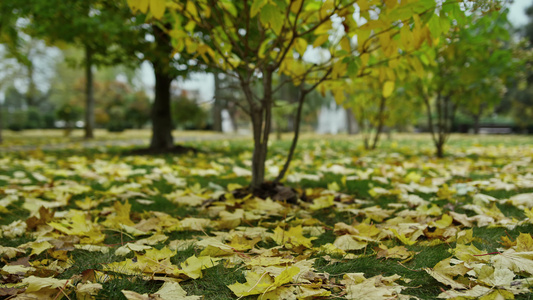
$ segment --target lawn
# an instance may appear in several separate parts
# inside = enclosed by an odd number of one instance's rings
[[[384,140],[380,149],[370,152],[362,150],[360,138],[349,136],[304,136],[285,182],[301,195],[298,201],[273,201],[238,192],[250,179],[251,140],[247,139],[186,141],[186,145],[198,148],[201,152],[180,155],[134,156],[126,154],[132,148],[114,144],[83,148],[79,141],[57,137],[66,147],[50,148],[41,133],[23,138],[7,135],[5,147],[0,150],[0,299],[206,299],[433,299],[438,298],[475,299],[531,299],[533,286],[533,157],[533,138],[525,136],[452,136],[444,159],[435,159],[428,135],[396,135]],[[290,141],[272,141],[267,173],[272,178],[282,165]],[[31,148],[34,143],[44,148]]]

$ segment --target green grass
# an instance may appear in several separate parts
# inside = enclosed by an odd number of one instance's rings
[[[115,146],[83,149],[76,145],[79,141],[57,138],[73,147],[41,151],[0,152],[0,159],[8,159],[8,164],[0,166],[0,175],[7,176],[10,180],[0,179],[0,201],[15,192],[17,198],[0,213],[0,226],[6,226],[18,220],[25,221],[32,213],[22,206],[31,198],[53,203],[60,196],[51,192],[61,186],[70,196],[67,204],[53,209],[56,213],[56,220],[69,220],[64,217],[71,209],[80,209],[75,202],[87,198],[102,202],[87,214],[87,218],[97,224],[113,213],[113,203],[128,201],[131,205],[130,218],[136,223],[160,211],[179,221],[191,217],[208,219],[215,222],[201,232],[169,228],[160,231],[169,239],[151,246],[157,249],[165,248],[170,241],[179,241],[227,234],[230,230],[216,228],[218,215],[201,207],[178,206],[164,195],[182,190],[187,194],[195,191],[207,199],[214,190],[209,186],[219,185],[225,188],[231,183],[246,186],[250,178],[237,176],[232,171],[234,166],[249,169],[247,160],[251,158],[251,144],[249,140],[188,142],[184,144],[202,149],[200,154],[141,156],[125,155],[132,148]],[[362,150],[360,137],[303,137],[291,166],[291,172],[322,175],[319,181],[307,180],[287,184],[298,190],[315,189],[315,197],[326,190],[331,183],[337,183],[341,192],[353,198],[369,201],[363,205],[352,205],[358,209],[377,206],[387,210],[400,201],[396,194],[371,197],[370,190],[375,187],[394,189],[397,182],[406,183],[404,176],[412,172],[426,178],[447,176],[448,185],[495,178],[497,174],[502,174],[501,168],[531,153],[526,146],[531,144],[533,137],[517,136],[492,138],[453,135],[447,148],[447,155],[443,160],[434,159],[430,138],[424,135],[398,135],[389,140],[384,139],[379,150],[371,151]],[[349,252],[360,257],[347,260],[345,256],[329,255],[336,260],[332,262],[324,258],[325,253],[316,251],[292,253],[281,247],[282,255],[315,259],[315,272],[325,272],[338,283],[346,273],[362,272],[366,278],[399,274],[403,279],[397,282],[407,288],[401,293],[425,299],[433,299],[448,287],[437,281],[424,270],[451,256],[456,242],[443,242],[430,247],[419,244],[429,238],[421,237],[418,243],[405,247],[415,253],[407,262],[392,258],[377,258],[376,249],[380,244],[372,241],[363,249]],[[80,250],[68,251],[73,265],[54,277],[62,279],[71,279],[88,270],[102,270],[105,264],[122,261],[125,257],[114,255],[115,249],[128,242],[133,242],[151,235],[134,236],[118,229],[103,228],[104,245],[110,246],[110,252],[105,254]],[[238,299],[227,286],[236,282],[245,282],[245,265],[229,266],[222,262],[217,266],[203,270],[201,278],[184,280],[180,284],[191,295],[201,295],[206,299]],[[326,230],[312,242],[313,247],[334,243],[337,237],[333,230],[336,223],[356,224],[367,221],[367,216],[329,207],[308,213]],[[163,283],[137,276],[113,274],[110,280],[102,282],[103,287],[96,299],[126,299],[120,290],[131,290],[140,293],[155,293]],[[492,253],[502,246],[500,237],[505,236],[514,241],[520,234],[533,232],[533,224],[527,223],[514,228],[473,226],[473,246]],[[411,192],[440,207],[444,213],[452,211],[473,216],[477,214],[461,206],[473,203],[473,193],[454,197],[454,204],[435,195],[415,192]],[[256,220],[244,220],[239,226],[259,226],[267,224],[270,232],[280,224],[299,224],[304,207],[292,207],[287,213]],[[369,178],[343,182],[345,175],[321,171],[322,166],[330,166],[335,164],[356,171],[372,170]],[[273,141],[269,155],[270,164],[280,166],[283,162],[290,142],[286,139],[282,141]],[[0,235],[0,246],[16,247],[39,238],[34,231],[13,237]],[[170,259],[173,265],[178,266],[193,255],[199,256],[202,249],[192,246],[176,252]],[[482,193],[504,200],[520,193],[531,193],[533,189],[493,190],[478,189]],[[507,204],[499,204],[495,206],[507,217],[522,220],[526,217],[523,209]],[[128,192],[141,192],[147,196],[130,195],[124,199],[108,192],[125,184],[129,184]],[[187,185],[181,188],[171,184],[157,174],[167,173],[185,179]],[[388,185],[372,179],[404,166],[406,171],[390,177]],[[450,167],[468,165],[468,177],[447,175]],[[278,247],[276,241],[266,238],[256,244],[255,249],[268,249]],[[7,139],[11,146],[31,145],[31,137],[23,142],[8,135]],[[74,182],[90,188],[87,192],[70,191],[68,185]],[[238,201],[224,208],[232,214],[245,204]],[[403,244],[396,238],[381,240],[389,248]],[[525,175],[531,167],[519,167],[514,175]],[[50,259],[48,251],[29,260]],[[0,260],[0,268],[14,261],[18,258]],[[197,175],[198,170],[208,171],[215,170],[217,174]],[[516,299],[531,299],[531,294],[516,295]],[[41,183],[36,173],[44,175],[50,180]],[[20,181],[14,174],[25,174],[27,181]],[[35,137],[34,144],[43,145],[46,141]],[[420,222],[436,222],[441,217],[433,217]],[[392,219],[403,209],[417,210],[407,206],[394,212]],[[217,201],[211,205],[211,210],[225,203]],[[54,238],[62,234],[55,232],[43,236]],[[150,204],[140,204],[139,199],[155,201]],[[390,217],[381,222],[372,222],[377,226],[385,224]],[[334,297],[341,295],[339,290],[334,290]],[[75,293],[71,293],[68,298],[76,299]],[[246,251],[242,251],[245,256],[254,256]],[[241,299],[257,299],[256,295]],[[131,259],[136,255],[131,253],[126,258]],[[195,184],[203,190],[196,191]]]

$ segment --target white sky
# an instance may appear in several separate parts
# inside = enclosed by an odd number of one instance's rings
[[[509,20],[510,18],[511,23],[517,27],[521,26],[526,24],[528,20],[527,16],[525,13],[526,8],[532,5],[533,5],[533,1],[531,0],[514,0],[514,4],[513,2],[510,6]]]

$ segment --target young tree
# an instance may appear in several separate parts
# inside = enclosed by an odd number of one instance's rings
[[[386,126],[393,127],[403,119],[414,116],[407,114],[402,108],[406,106],[410,106],[410,101],[407,97],[399,98],[405,94],[404,89],[398,89],[409,74],[407,59],[396,60],[392,65],[385,65],[370,70],[368,75],[351,81],[351,89],[346,91],[347,98],[342,104],[345,108],[349,108],[353,114],[360,130],[363,136],[364,145],[365,149],[373,150],[377,147],[381,134]],[[370,58],[371,62],[379,57],[379,52]],[[415,111],[411,109],[411,113]]]
[[[447,35],[440,47],[435,49],[435,57],[420,56],[418,61],[413,65],[419,75],[412,88],[423,100],[427,111],[428,125],[436,150],[436,155],[441,158],[444,154],[444,146],[448,139],[456,111],[461,107],[479,116],[484,108],[492,108],[500,101],[504,90],[500,81],[509,76],[518,61],[511,55],[512,51],[505,45],[509,38],[507,23],[506,11],[479,11],[475,10],[450,30],[446,30]]]
[[[179,1],[167,2],[163,0],[128,0],[134,11],[149,5],[154,14],[162,17],[167,5],[174,14],[173,28],[168,32],[174,40],[174,49],[179,52],[197,53],[207,65],[237,75],[246,100],[245,108],[251,119],[254,142],[251,189],[259,188],[265,179],[265,167],[272,116],[273,94],[280,86],[273,86],[273,74],[285,74],[299,88],[298,105],[295,114],[295,136],[285,164],[276,180],[282,179],[288,167],[296,145],[302,108],[306,95],[316,88],[324,92],[330,88],[339,101],[343,98],[343,78],[360,76],[367,71],[369,54],[377,49],[383,49],[383,60],[387,61],[417,49],[426,41],[432,44],[434,37],[428,27],[428,21],[440,7],[452,7],[453,14],[462,14],[459,3],[452,1],[425,1],[323,0],[247,0],[239,1],[219,0]],[[313,48],[320,48],[324,58],[313,62],[306,58],[305,53]],[[262,89],[256,92],[252,87],[257,80],[262,81]],[[451,14],[442,14],[443,21],[449,25]]]

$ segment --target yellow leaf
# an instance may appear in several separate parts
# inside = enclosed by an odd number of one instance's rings
[[[340,41],[340,43],[341,49],[349,53],[351,52],[351,48],[350,41],[347,36],[343,36]]]
[[[416,243],[416,241],[417,240],[413,241],[408,238],[403,234],[399,233],[398,232],[395,228],[392,228],[390,229],[394,234],[403,244],[408,245],[412,245]]]
[[[300,268],[296,267],[297,266],[293,266],[289,268],[287,268],[279,275],[275,277],[274,286],[279,287],[283,285],[284,284],[291,282],[291,281],[293,277],[294,276],[300,272]]]
[[[329,34],[329,32],[332,28],[332,21],[330,20],[328,20],[316,28],[316,29],[313,33],[316,35],[320,35]]]
[[[314,49],[315,48],[319,47],[324,44],[324,43],[328,41],[329,37],[329,35],[327,34],[323,35],[321,35],[316,38],[313,44]]]
[[[443,229],[448,227],[452,224],[453,220],[453,218],[447,214],[443,214],[441,219],[435,222],[436,227],[439,228]]]
[[[261,237],[257,237],[253,239],[248,239],[243,235],[235,235],[229,244],[229,246],[233,248],[237,251],[246,251],[252,249],[256,244],[262,240]]]
[[[291,1],[291,4],[290,9],[292,13],[296,14],[300,9],[303,4],[303,0],[294,0],[296,1]]]
[[[0,258],[6,258],[11,259],[15,257],[19,254],[23,254],[26,252],[22,250],[17,248],[11,247],[5,247],[0,245]]]
[[[182,269],[178,272],[183,273],[189,277],[195,279],[202,277],[202,270],[216,266],[220,260],[220,258],[217,258],[206,256],[197,257],[193,255],[180,265]]]
[[[358,0],[357,3],[357,4],[359,7],[361,11],[367,11],[369,8],[369,0]]]
[[[158,261],[165,259],[170,258],[175,255],[176,255],[176,252],[171,250],[165,246],[161,249],[151,248],[146,250],[145,255],[147,257],[153,260]]]
[[[158,19],[162,19],[164,15],[166,7],[166,0],[150,0],[150,10],[154,18]]]
[[[359,241],[355,239],[354,238],[354,237],[350,235],[343,235],[338,237],[337,237],[333,245],[339,249],[343,250],[344,251],[359,250],[364,248],[369,244],[366,242]]]
[[[198,12],[196,7],[194,1],[188,0],[186,4],[186,10],[194,20],[195,19],[198,17]]]
[[[150,298],[154,298],[152,297],[145,293],[146,294],[140,294],[136,292],[128,290],[121,290],[122,293],[127,300],[150,300]]]
[[[387,98],[391,96],[394,90],[395,83],[392,81],[386,81],[383,86],[383,91],[382,93],[383,97]]]
[[[78,283],[76,286],[76,298],[79,299],[94,299],[95,297],[103,288],[102,284],[98,283],[92,283],[88,282],[86,283]]]
[[[187,292],[176,282],[165,282],[162,286],[155,294],[159,295],[161,299],[166,300],[198,300],[203,298],[200,296],[187,296]]]
[[[334,204],[334,195],[325,195],[318,198],[313,199],[313,203],[309,208],[313,210],[318,210],[333,206]]]
[[[38,255],[47,250],[53,247],[49,242],[45,241],[43,242],[33,242],[30,247],[32,250],[32,251],[31,255]]]
[[[6,265],[1,268],[1,271],[6,273],[9,274],[19,274],[17,275],[25,274],[28,272],[34,272],[36,269],[32,267],[28,267],[21,265]]]
[[[307,238],[303,236],[303,229],[301,225],[296,227],[292,227],[287,231],[285,231],[279,227],[274,230],[274,234],[272,237],[275,242],[279,245],[283,245],[287,248],[297,247],[301,245],[307,248],[312,248],[312,240],[316,239],[316,237]]]
[[[151,0],[140,0],[136,3],[138,3],[138,8],[142,13],[146,14],[148,12],[149,2]]]
[[[258,274],[254,272],[248,271],[245,276],[246,276],[246,283],[236,283],[228,286],[228,288],[234,292],[238,297],[242,297],[257,294],[261,294],[268,290],[268,288],[275,282],[270,275],[266,272],[262,274]]]
[[[410,258],[416,253],[412,251],[408,251],[408,249],[404,246],[396,246],[392,248],[388,248],[384,245],[380,243],[379,248],[381,249],[377,254],[376,258],[395,258],[404,260]]]
[[[303,56],[307,49],[307,42],[305,39],[301,38],[297,38],[295,41],[295,47],[296,51],[301,55],[299,56]]]
[[[466,229],[468,230],[463,230],[457,233],[457,243],[460,244],[467,244],[472,242],[473,238],[473,230],[471,229]]]
[[[524,208],[524,211],[526,216],[529,220],[530,223],[533,223],[533,207],[529,209],[528,208]]]
[[[127,0],[128,5],[133,12],[136,13],[139,8],[139,4],[140,0]]]
[[[57,279],[50,277],[36,277],[32,275],[26,278],[22,279],[22,284],[27,285],[25,293],[29,293],[42,290],[43,289],[51,289],[62,288],[66,286],[70,286],[69,280],[63,280]]]
[[[519,237],[516,240],[517,245],[516,246],[516,251],[519,252],[533,252],[533,239],[531,235],[527,233],[520,233]]]
[[[533,276],[533,252],[516,252],[512,249],[509,249],[504,252],[498,255],[490,256],[490,260],[495,268],[508,269],[516,273],[526,272]]]
[[[438,281],[455,289],[465,289],[466,287],[465,285],[454,280],[454,276],[462,276],[466,274],[470,269],[465,266],[463,262],[453,265],[450,264],[452,258],[450,257],[441,261],[435,265],[432,269],[428,268],[424,268],[424,270]]]
[[[506,268],[496,268],[496,269],[491,266],[487,265],[483,265],[480,269],[476,270],[477,275],[479,280],[486,284],[490,286],[510,286],[511,282],[512,282],[515,275],[512,271]]]

